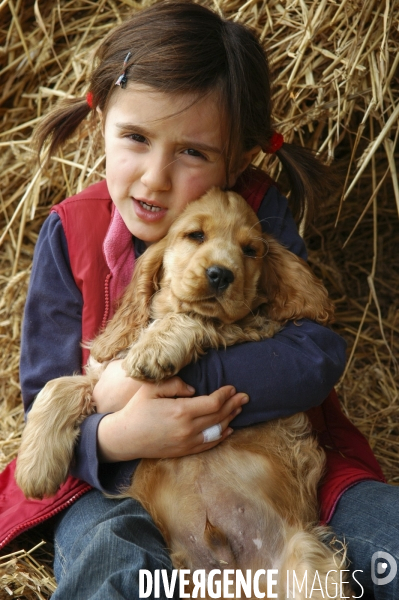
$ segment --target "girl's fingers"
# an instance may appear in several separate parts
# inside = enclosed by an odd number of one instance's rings
[[[182,456],[200,452],[212,448],[222,441],[231,433],[229,423],[241,410],[242,404],[248,401],[248,396],[241,393],[237,394],[232,386],[223,387],[208,396],[190,397],[196,391],[189,387],[177,376],[159,384],[145,383],[122,410],[112,415],[107,415],[100,421],[98,437],[103,460],[111,462],[136,458],[165,458]],[[222,434],[220,439],[204,443],[203,430],[220,423]]]
[[[212,442],[204,443],[204,437],[202,431],[195,437],[194,444],[190,452],[192,454],[199,453],[210,449],[218,445],[233,433],[233,428],[227,427],[222,431],[222,435],[219,439]]]
[[[167,399],[176,396],[174,415],[176,425],[179,421],[186,425],[191,432],[187,438],[187,443],[191,451],[193,445],[198,446],[203,443],[204,437],[202,431],[214,425],[220,424],[223,435],[231,420],[241,412],[243,404],[247,403],[249,399],[245,393],[236,393],[234,386],[223,386],[208,396],[199,396],[191,398],[182,396],[194,393],[194,389],[186,384],[178,377],[174,377],[159,384],[144,384],[139,393],[152,395]],[[211,447],[222,441],[210,442]]]
[[[248,395],[241,393],[236,393],[234,386],[223,386],[209,395],[201,396],[191,397],[195,392],[194,388],[188,385],[178,377],[173,377],[158,384],[148,383],[144,383],[138,393],[142,398],[177,398],[176,402],[174,406],[174,415],[175,419],[183,418],[194,421],[199,420],[195,424],[197,430],[206,428],[227,418],[235,409],[248,402]]]
[[[202,450],[208,449],[219,443],[229,435],[233,430],[228,427],[231,420],[233,420],[237,415],[241,413],[242,409],[241,407],[237,408],[224,419],[223,420],[214,422],[198,432],[195,436],[193,440],[195,447],[202,445]],[[210,442],[204,443],[204,430],[215,425],[221,425],[221,437],[217,440]]]
[[[195,389],[191,386],[188,385],[180,378],[176,376],[156,384],[154,383],[143,383],[140,392],[145,396],[156,398],[176,398],[180,397],[184,398],[192,396],[195,392]]]
[[[241,412],[241,407],[249,401],[248,395],[241,393],[237,393],[227,400],[220,410],[211,414],[201,416],[195,419],[195,425],[196,431],[201,431],[221,422],[223,430],[228,426],[229,422]]]
[[[200,418],[206,416],[210,417],[214,424],[215,417],[222,421],[231,412],[240,405],[241,399],[246,395],[242,394],[237,394],[235,388],[232,386],[224,386],[207,396],[198,396],[192,399],[191,401],[193,413],[192,414],[193,418],[197,417]]]
[[[236,392],[234,386],[228,385],[220,388],[209,395],[199,396],[189,399],[184,408],[189,412],[193,418],[202,415],[217,413],[221,408]],[[169,398],[178,397],[186,399],[194,394],[195,390],[181,379],[176,376],[156,384],[152,383],[144,383],[142,389],[143,394],[154,397],[165,398]]]

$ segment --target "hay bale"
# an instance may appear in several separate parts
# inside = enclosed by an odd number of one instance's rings
[[[295,0],[289,3],[278,0],[259,1],[209,0],[208,6],[257,29],[267,48],[275,76],[275,120],[286,139],[316,149],[327,163],[338,159],[347,171],[344,192],[324,206],[316,224],[305,231],[312,265],[328,286],[337,308],[336,329],[348,340],[348,366],[338,387],[347,413],[367,436],[390,482],[398,484],[399,446],[398,376],[395,356],[399,356],[399,328],[397,247],[399,240],[399,188],[395,162],[398,133],[399,0],[351,0],[335,1]],[[151,1],[120,0],[39,2],[35,4],[21,0],[0,0],[0,64],[2,87],[0,94],[0,154],[2,181],[0,192],[0,331],[2,350],[0,358],[0,469],[16,455],[23,424],[18,372],[21,319],[35,242],[41,225],[51,205],[104,177],[104,162],[99,131],[82,128],[59,156],[53,157],[47,169],[41,173],[34,161],[31,141],[34,124],[62,97],[85,95],[95,44],[130,11],[149,5]],[[48,598],[54,588],[50,565],[40,554],[42,548],[28,541],[28,553],[17,551],[0,561],[0,598]],[[280,177],[278,163],[269,157],[261,157],[261,161],[275,179]]]

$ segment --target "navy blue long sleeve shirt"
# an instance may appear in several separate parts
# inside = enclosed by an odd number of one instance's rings
[[[195,387],[197,395],[208,394],[226,384],[234,385],[237,391],[247,392],[251,400],[231,424],[233,428],[257,423],[292,414],[318,405],[324,400],[344,370],[346,344],[335,332],[312,321],[302,320],[300,324],[288,323],[284,329],[272,338],[262,341],[237,345],[226,349],[211,350],[197,362],[186,366],[179,374],[184,381]],[[57,214],[53,212],[44,223],[36,245],[23,325],[20,372],[22,392],[25,410],[29,411],[36,395],[49,379],[81,372],[81,336],[82,298],[71,273],[67,243],[61,221]],[[128,481],[138,461],[100,464],[97,450],[97,430],[99,422],[104,415],[94,414],[84,421],[77,446],[73,474],[103,491],[114,492]],[[273,185],[267,193],[257,213],[264,231],[273,235],[291,251],[306,259],[306,249],[284,198]],[[140,245],[136,239],[135,248],[139,254]]]

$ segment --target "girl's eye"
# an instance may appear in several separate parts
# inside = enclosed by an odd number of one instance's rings
[[[188,238],[200,243],[204,242],[205,240],[205,235],[203,231],[199,230],[200,231],[196,231],[188,233],[187,236]]]
[[[199,151],[192,148],[189,148],[184,151],[187,155],[201,158],[205,159],[205,156],[200,152]]]
[[[131,140],[140,143],[144,143],[146,142],[146,138],[143,136],[139,134],[129,134],[127,137]]]
[[[243,247],[243,252],[245,256],[252,257],[256,257],[256,249],[249,245]]]

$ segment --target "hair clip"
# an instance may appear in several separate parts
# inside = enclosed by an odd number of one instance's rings
[[[282,146],[284,142],[284,140],[283,135],[275,131],[274,131],[268,145],[264,150],[265,153],[272,154],[278,151]]]
[[[126,86],[127,82],[127,78],[126,74],[127,66],[128,61],[131,55],[131,51],[130,53],[129,51],[124,60],[123,67],[123,71],[121,75],[120,75],[115,83],[115,85],[117,85],[124,89]]]
[[[86,101],[88,105],[91,110],[93,109],[94,101],[93,92],[89,91],[86,95]]]

